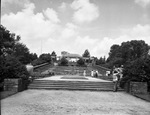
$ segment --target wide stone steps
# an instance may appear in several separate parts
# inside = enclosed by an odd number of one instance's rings
[[[56,90],[54,89],[59,90],[59,89],[66,90],[84,90],[99,91],[113,91],[113,83],[111,82],[94,82],[90,81],[92,82],[84,81],[61,81],[57,80],[59,81],[51,80],[34,80],[28,87],[28,89],[43,89]],[[118,90],[121,91],[123,90],[119,88]]]

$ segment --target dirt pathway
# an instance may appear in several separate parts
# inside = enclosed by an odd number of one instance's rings
[[[52,90],[26,90],[26,91],[16,94],[5,99],[1,100],[1,111],[2,115],[150,115],[150,103],[140,99],[132,96],[123,92],[100,92],[80,91],[72,91]]]

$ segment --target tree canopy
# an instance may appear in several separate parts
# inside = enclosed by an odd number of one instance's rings
[[[56,52],[54,50],[51,54],[51,56],[56,56]]]
[[[2,56],[4,56],[11,53],[14,45],[15,45],[15,43],[17,39],[15,39],[14,34],[10,33],[10,31],[9,31],[4,27],[1,25],[0,28],[0,56],[4,55]]]
[[[63,66],[67,66],[68,64],[68,60],[64,57],[62,57],[60,61],[59,65]]]
[[[146,51],[147,53],[149,48],[148,44],[144,43],[146,42],[142,40],[131,40],[133,41],[123,42],[120,46],[115,44],[116,45],[113,45],[110,49],[109,56],[107,60],[107,61],[110,65],[111,67],[116,64],[117,65],[123,65],[128,62],[131,61],[135,60],[146,54]]]
[[[51,61],[51,57],[50,53],[46,53],[48,54],[45,53],[43,54],[42,54],[38,57],[41,59],[45,62],[46,62],[50,63]]]
[[[20,56],[19,54],[23,52],[25,52],[20,49],[19,51],[20,45],[18,47],[19,39],[20,41],[20,36],[17,36],[16,38],[15,34],[9,32],[6,28],[1,25],[0,28],[0,81],[1,83],[4,79],[5,78],[19,78],[17,77],[24,78],[28,78],[28,74],[26,69],[22,62],[18,60],[20,59],[19,56]],[[22,47],[22,44],[21,45]]]
[[[88,49],[86,49],[82,56],[85,57],[90,57],[90,51],[89,53]]]
[[[80,66],[85,66],[85,61],[81,58],[79,58],[78,62],[77,60],[77,65]]]

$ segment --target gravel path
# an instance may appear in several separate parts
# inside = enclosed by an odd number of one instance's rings
[[[1,100],[1,111],[2,115],[150,115],[150,103],[130,95],[124,92],[98,92],[82,91],[78,91],[48,90],[27,90],[23,92],[22,92]]]

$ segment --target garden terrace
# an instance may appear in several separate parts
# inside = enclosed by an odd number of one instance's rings
[[[53,71],[56,75],[60,75],[63,74],[61,75],[70,74],[74,74],[83,75],[83,71],[86,70],[86,75],[89,76],[90,76],[90,69],[89,71],[88,67],[84,67],[74,66],[56,66],[53,70]]]

